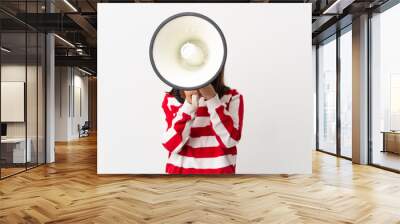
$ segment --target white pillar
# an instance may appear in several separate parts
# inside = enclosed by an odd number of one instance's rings
[[[359,17],[354,19],[352,25],[352,65],[352,92],[353,96],[352,103],[352,162],[360,164],[368,164],[368,15],[364,14]]]
[[[51,163],[55,161],[55,146],[54,142],[55,126],[55,53],[54,34],[47,34],[46,38],[47,52],[46,51],[47,68],[46,75],[47,73],[46,82],[46,98],[47,102],[46,115],[46,141],[47,145],[46,152],[46,163]]]
[[[55,146],[54,142],[55,128],[55,45],[54,34],[50,33],[46,35],[46,163],[50,163],[55,162]],[[54,6],[51,1],[47,1],[46,8],[46,12],[54,12]]]

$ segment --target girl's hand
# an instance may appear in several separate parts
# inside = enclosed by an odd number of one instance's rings
[[[199,90],[200,94],[207,100],[213,98],[216,94],[216,92],[214,88],[210,83],[208,86],[207,84],[207,86],[200,89]]]
[[[190,91],[184,91],[185,97],[187,101],[191,104],[192,104],[192,95],[199,95],[199,94],[198,90],[194,90]]]

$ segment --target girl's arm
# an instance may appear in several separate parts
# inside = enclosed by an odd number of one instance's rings
[[[217,95],[210,99],[206,101],[211,120],[212,126],[217,136],[218,141],[223,144],[226,148],[230,148],[236,145],[239,141],[241,137],[242,126],[243,118],[243,108],[244,110],[243,101],[243,97],[238,93],[234,91],[230,100],[225,104],[222,103]]]
[[[193,122],[196,108],[186,100],[176,113],[173,113],[168,105],[168,100],[172,100],[173,97],[166,95],[163,102],[162,107],[165,113],[167,125],[167,128],[163,135],[163,140],[162,144],[169,152],[174,153],[178,153],[182,148],[184,144],[188,141],[191,127]]]

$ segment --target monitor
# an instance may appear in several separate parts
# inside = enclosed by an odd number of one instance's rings
[[[1,136],[7,136],[7,124],[5,123],[1,123]]]

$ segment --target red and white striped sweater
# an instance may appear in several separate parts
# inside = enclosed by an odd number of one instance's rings
[[[162,106],[166,116],[167,128],[163,138],[163,146],[169,151],[169,155],[166,167],[166,172],[170,174],[230,174],[235,173],[237,148],[236,147],[241,137],[243,114],[243,97],[236,90],[232,89],[226,92],[220,99],[217,94],[213,99],[206,100],[202,97],[200,97],[197,108],[186,101],[182,104],[171,93],[166,93]]]

